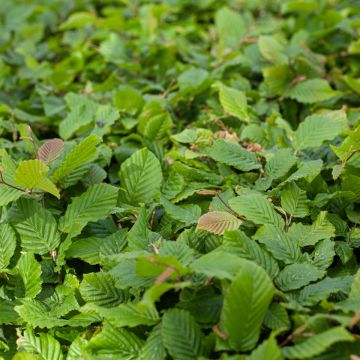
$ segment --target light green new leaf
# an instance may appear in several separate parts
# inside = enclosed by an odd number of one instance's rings
[[[62,353],[60,344],[54,337],[49,334],[45,333],[40,333],[38,337],[31,328],[27,328],[29,329],[25,330],[18,347],[30,353],[38,355],[39,359],[54,360],[61,360],[64,358]]]
[[[291,182],[286,185],[281,196],[281,206],[287,213],[293,217],[304,217],[309,214],[308,201],[306,195],[306,191],[301,190],[296,184],[295,182]]]
[[[157,158],[153,153],[146,148],[137,151],[121,165],[119,175],[122,188],[119,194],[119,201],[136,206],[141,203],[147,203],[153,200],[159,193],[162,180],[162,172],[159,160]]]
[[[220,45],[222,49],[229,48],[234,48],[240,45],[240,42],[245,33],[246,30],[244,21],[240,13],[234,11],[227,7],[223,7],[215,13],[215,23],[216,29],[219,39]]]
[[[18,285],[19,297],[28,298],[35,298],[37,294],[41,292],[42,282],[41,278],[42,272],[41,265],[37,261],[32,253],[27,253],[21,255],[20,259],[17,264],[16,268],[21,281]]]
[[[204,214],[200,217],[197,225],[197,229],[201,229],[216,234],[222,235],[227,230],[235,230],[241,225],[242,221],[233,215],[228,212],[220,211],[215,211]]]
[[[347,122],[347,117],[344,110],[337,110],[335,111],[329,111],[319,114],[308,116],[299,126],[295,133],[294,144],[295,149],[300,150],[308,148],[317,147],[321,146],[326,141],[334,139],[338,135],[345,129]]]
[[[293,346],[289,346],[282,348],[282,352],[284,356],[288,359],[311,359],[320,354],[328,348],[333,344],[337,342],[350,342],[355,340],[353,336],[346,330],[342,327],[338,326],[339,327],[334,327],[319,334],[312,336],[300,343]]]
[[[269,61],[275,65],[282,65],[288,63],[288,58],[284,51],[284,46],[277,40],[271,36],[260,36],[258,42],[260,52],[265,59]]]
[[[103,219],[110,215],[110,214],[116,205],[117,200],[118,190],[116,187],[106,184],[97,184],[87,189],[87,191],[80,196],[73,199],[72,203],[68,206],[64,216],[60,220],[59,228],[64,232],[69,233],[75,236],[81,232],[88,222]]]
[[[341,93],[332,89],[327,81],[323,79],[310,79],[300,82],[286,92],[286,96],[290,97],[292,99],[296,100],[301,103],[314,103],[324,101],[333,98]]]
[[[2,176],[5,181],[10,184],[16,185],[14,179],[16,168],[16,164],[8,154],[5,149],[0,149],[0,153]],[[0,206],[7,206],[10,202],[15,201],[20,198],[24,193],[21,191],[0,183]]]
[[[84,300],[88,303],[92,303],[99,306],[109,307],[113,307],[117,305],[125,302],[128,300],[129,296],[127,291],[116,288],[114,276],[110,273],[104,272],[99,272],[97,273],[93,273],[85,274],[83,280],[80,285],[80,293]]]
[[[5,269],[6,269],[9,264],[12,257],[15,251],[16,245],[16,236],[14,231],[10,225],[6,224],[0,224],[0,270]]]
[[[179,309],[171,309],[164,314],[161,327],[164,345],[174,360],[188,360],[195,359],[202,355],[204,351],[203,345],[204,337],[199,326],[191,314],[187,311]]]
[[[233,142],[226,141],[223,139],[219,139],[208,149],[208,153],[210,157],[217,161],[234,167],[239,170],[244,171],[248,171],[260,168],[260,164],[257,163],[256,154],[248,151],[238,144]]]
[[[233,198],[229,200],[229,205],[234,211],[240,215],[245,216],[249,220],[257,224],[272,224],[280,228],[284,227],[284,221],[280,214],[277,213],[271,204],[266,197],[258,193],[252,192]]]
[[[60,199],[60,195],[58,190],[52,181],[48,178],[46,176],[49,170],[49,168],[40,160],[36,159],[34,160],[29,160],[21,161],[18,166],[15,172],[14,179],[17,184],[29,190],[37,189],[45,191],[50,193]]]
[[[47,254],[56,249],[60,242],[60,236],[58,229],[57,222],[51,213],[51,212],[45,209],[39,209],[29,217],[15,225],[16,231],[20,234],[21,244],[23,250],[39,254]]]
[[[225,113],[236,117],[241,120],[245,121],[249,121],[249,116],[247,106],[247,101],[246,96],[244,92],[224,85],[219,86],[219,99]]]
[[[260,330],[265,314],[274,294],[274,288],[270,279],[264,270],[253,262],[243,260],[236,276],[226,291],[221,315],[220,326],[224,333],[229,336],[229,343],[232,348],[238,351],[247,351],[254,348],[260,336]]]
[[[272,337],[267,340],[266,340],[255,349],[251,354],[251,355],[246,358],[246,360],[263,360],[267,359],[276,360],[283,360],[284,358],[274,338]]]
[[[74,146],[70,152],[67,155],[64,160],[60,165],[54,172],[51,178],[53,182],[61,185],[62,187],[66,188],[73,185],[81,179],[88,171],[90,167],[92,162],[97,156],[96,149],[97,144],[100,142],[100,138],[96,135],[91,135],[81,141],[78,145]]]
[[[279,274],[275,281],[276,285],[283,291],[288,291],[298,289],[302,287],[323,277],[326,273],[326,272],[309,263],[295,263],[285,267]]]

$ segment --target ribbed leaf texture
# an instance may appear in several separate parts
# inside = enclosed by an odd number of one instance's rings
[[[272,224],[278,227],[282,228],[284,225],[284,221],[281,216],[281,215],[276,212],[274,208],[271,204],[266,197],[258,193],[252,192],[237,197],[229,200],[229,205],[234,211],[240,215],[245,216],[249,220],[257,224]]]
[[[116,288],[115,280],[112,274],[104,272],[85,274],[80,286],[80,291],[81,295],[86,302],[95,304],[95,305],[107,307],[113,307],[121,303],[127,302],[129,298],[128,291],[123,290]]]
[[[140,203],[147,203],[154,199],[159,193],[162,179],[162,173],[160,163],[156,156],[146,148],[139,150],[135,153],[122,164],[119,174],[122,189],[119,194],[119,200],[122,202],[133,205],[137,205]]]
[[[208,151],[209,156],[215,160],[224,164],[232,166],[239,170],[248,171],[259,168],[260,166],[257,162],[255,153],[248,151],[240,145],[234,142],[230,142],[223,139],[218,139]]]
[[[306,196],[306,192],[302,190],[293,182],[292,183],[288,183],[285,187],[283,192],[281,196],[281,203],[282,207],[287,213],[293,217],[304,217],[309,214],[308,201]]]
[[[341,93],[332,89],[327,81],[323,79],[310,79],[301,82],[296,85],[286,92],[286,95],[292,99],[296,100],[301,103],[314,103],[324,101],[333,98]]]
[[[236,276],[228,288],[225,294],[221,317],[220,325],[223,332],[229,337],[228,342],[235,349],[239,351],[245,351],[252,350],[255,346],[259,338],[261,325],[264,319],[265,314],[274,294],[274,288],[270,279],[264,270],[253,262],[243,260]]]
[[[239,90],[221,84],[219,91],[219,99],[225,113],[229,115],[234,116],[242,120],[248,121],[249,119],[248,111],[247,106],[247,101],[245,93]]]
[[[199,326],[193,317],[188,311],[177,309],[173,309],[166,312],[163,317],[161,329],[164,345],[174,360],[191,360],[197,358],[203,354],[203,344],[204,336],[201,331]]]
[[[37,189],[45,191],[50,193],[58,198],[60,198],[59,192],[54,183],[48,178],[46,176],[49,170],[49,169],[41,160],[35,159],[37,160],[29,160],[21,161],[18,166],[15,172],[14,179],[17,184],[29,190]]]
[[[218,211],[214,211],[205,214],[200,217],[197,225],[197,229],[205,230],[212,233],[221,235],[227,230],[236,230],[240,226],[241,222],[238,218],[231,214],[227,212]]]
[[[255,241],[246,236],[242,231],[228,231],[225,232],[221,249],[227,252],[238,256],[245,259],[253,261],[266,270],[266,271],[271,278],[273,278],[277,275],[279,271],[279,267],[277,263],[270,253],[264,249]]]
[[[116,328],[106,322],[101,332],[93,337],[85,349],[97,356],[99,359],[108,357],[119,360],[135,360],[139,358],[142,346],[145,343],[133,333],[123,328]]]
[[[72,233],[74,236],[80,233],[83,228],[88,222],[106,218],[111,213],[112,209],[116,206],[118,191],[116,187],[106,184],[97,184],[87,189],[88,190],[79,197],[74,198],[72,202],[68,207],[64,216],[60,220],[60,229],[67,233]]]
[[[301,123],[295,133],[294,146],[297,150],[321,146],[323,142],[334,139],[338,135],[344,130],[347,123],[347,117],[344,110],[339,110],[337,111],[331,111],[309,116]]]
[[[95,135],[91,135],[81,141],[78,145],[74,146],[70,152],[66,155],[65,159],[60,165],[54,172],[51,179],[54,183],[61,185],[61,187],[66,188],[78,182],[88,171],[90,167],[92,162],[97,156],[96,147],[100,141],[99,137]]]
[[[15,251],[16,245],[16,236],[14,231],[10,225],[6,224],[0,224],[0,270],[5,269],[7,268],[13,255]]]
[[[24,331],[24,335],[20,339],[19,344],[19,348],[36,355],[41,359],[52,360],[61,360],[64,358],[62,353],[60,344],[54,337],[49,334],[45,333],[40,333],[38,337],[32,329],[28,329]]]
[[[41,208],[23,221],[16,224],[15,227],[16,231],[20,234],[21,244],[23,250],[40,254],[47,254],[56,249],[60,242],[60,234],[58,231],[58,226],[56,221],[50,211]]]
[[[58,139],[53,139],[45,142],[39,149],[37,153],[37,158],[46,164],[48,164],[57,159],[63,151],[64,149],[64,143],[62,140]]]
[[[26,253],[21,256],[17,264],[16,269],[21,281],[17,285],[17,289],[18,293],[17,297],[30,298],[35,298],[36,295],[40,293],[42,286],[42,282],[41,277],[42,273],[41,266],[35,259],[34,255],[31,253]]]
[[[354,341],[354,337],[346,330],[342,327],[338,326],[325,331],[319,334],[313,336],[307,339],[300,343],[293,346],[289,346],[282,348],[282,352],[284,356],[288,359],[310,359],[317,355],[319,355],[333,344],[337,342],[350,342]]]

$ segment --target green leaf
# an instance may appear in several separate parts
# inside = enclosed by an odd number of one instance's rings
[[[39,254],[49,254],[54,250],[55,250],[60,243],[60,234],[58,231],[58,226],[56,221],[50,211],[41,208],[24,220],[15,225],[16,230],[20,235],[22,250]]]
[[[270,224],[267,224],[260,227],[254,236],[254,238],[265,245],[268,251],[272,254],[274,258],[283,262],[286,264],[296,263],[301,257],[301,252],[299,247],[297,243],[292,240],[284,231]]]
[[[118,360],[135,360],[139,358],[142,346],[144,342],[133,333],[123,328],[115,328],[107,322],[100,333],[91,338],[86,349],[92,353],[98,358],[115,358]]]
[[[263,57],[275,65],[280,65],[288,63],[288,58],[285,53],[284,47],[275,37],[269,36],[260,36],[258,42],[259,49]]]
[[[229,253],[224,252],[220,251],[212,252],[208,253],[197,259],[192,263],[191,267],[195,272],[204,274],[209,277],[216,277],[220,279],[233,279],[237,273],[239,269],[244,263],[248,263],[247,261]]]
[[[166,353],[163,341],[161,330],[161,325],[158,325],[153,328],[148,337],[144,346],[141,351],[140,359],[143,360],[164,360],[166,356]]]
[[[84,193],[80,196],[73,199],[72,203],[68,206],[64,216],[60,219],[59,228],[64,232],[69,233],[75,236],[81,232],[88,222],[103,219],[110,215],[117,202],[118,189],[116,187],[106,184],[96,184],[91,187]]]
[[[332,140],[344,130],[347,123],[347,117],[344,110],[340,110],[336,111],[331,111],[309,116],[301,123],[295,133],[294,146],[297,150],[321,146],[325,141]]]
[[[301,163],[301,164],[298,170],[291,174],[286,180],[281,183],[281,185],[283,185],[292,181],[294,181],[305,178],[309,183],[313,181],[316,176],[321,172],[323,164],[322,160],[318,159],[319,160],[314,160],[308,161]]]
[[[219,211],[215,211],[204,214],[200,217],[197,225],[197,229],[201,229],[216,234],[222,235],[227,230],[235,230],[241,225],[241,221],[233,215],[227,212]]]
[[[291,168],[295,165],[297,159],[295,155],[292,153],[291,149],[280,149],[271,157],[267,161],[265,167],[265,172],[266,176],[274,180],[276,180],[286,175]]]
[[[295,264],[288,265],[280,272],[278,276],[275,280],[276,285],[283,291],[288,291],[298,289],[304,286],[321,278],[325,275],[325,271],[321,270],[313,265],[308,263],[293,263]]]
[[[226,291],[221,316],[220,327],[229,337],[228,341],[231,347],[238,351],[247,351],[254,348],[260,336],[260,330],[265,314],[274,294],[274,288],[270,279],[264,270],[253,262],[243,260],[236,276]]]
[[[1,169],[1,174],[4,180],[9,184],[16,185],[14,178],[15,173],[16,169],[16,164],[4,149],[0,149]],[[6,206],[11,202],[15,201],[21,197],[24,193],[21,191],[8,186],[0,182],[0,206]]]
[[[267,359],[276,360],[283,360],[284,358],[274,338],[272,336],[271,338],[265,341],[261,344],[252,352],[250,356],[247,357],[247,360],[263,360]]]
[[[119,194],[119,201],[136,206],[141,203],[147,203],[152,201],[159,193],[162,180],[162,173],[160,163],[156,156],[146,148],[144,148],[136,152],[122,164],[119,174],[122,188]]]
[[[253,261],[266,270],[266,271],[271,278],[273,278],[278,274],[279,270],[278,264],[272,256],[256,242],[251,239],[245,235],[242,231],[226,231],[224,235],[223,243],[220,249],[227,252],[238,256],[245,259]]]
[[[249,171],[254,169],[258,169],[261,165],[257,163],[256,154],[245,149],[240,145],[236,143],[227,141],[223,139],[219,139],[208,149],[208,153],[210,157],[217,161],[234,167],[239,170],[244,171]]]
[[[342,327],[338,326],[325,331],[309,338],[300,343],[293,346],[289,346],[282,348],[282,352],[284,356],[288,359],[308,359],[320,354],[328,348],[333,344],[337,342],[350,342],[355,340],[352,335]]]
[[[25,188],[29,190],[37,189],[45,191],[50,193],[60,199],[59,191],[49,178],[45,177],[50,169],[41,161],[36,159],[37,160],[29,160],[21,161],[18,166],[15,172],[14,179],[16,183]]]
[[[161,196],[161,203],[164,207],[166,212],[175,220],[177,220],[183,223],[187,226],[197,223],[199,218],[201,214],[201,208],[197,205],[188,205],[178,206],[173,204],[163,196]]]
[[[20,277],[20,281],[18,285],[18,290],[19,294],[18,297],[29,298],[34,298],[40,293],[42,286],[42,282],[41,277],[42,273],[41,266],[35,259],[33,253],[26,253],[21,256],[17,264],[16,268],[17,272]]]
[[[277,303],[272,303],[272,305],[271,305],[266,313],[264,321],[264,325],[272,330],[284,331],[289,329],[291,324],[290,323],[289,317],[285,308],[281,304]]]
[[[250,192],[239,196],[229,200],[229,205],[234,211],[240,215],[245,217],[256,224],[272,224],[280,228],[284,227],[284,221],[280,215],[276,212],[271,204],[266,197],[258,193],[254,192]]]
[[[66,188],[73,185],[81,179],[88,171],[91,165],[91,162],[97,157],[96,151],[96,147],[100,140],[99,136],[91,135],[81,141],[78,145],[74,146],[70,152],[67,155],[64,160],[60,165],[54,172],[51,179],[54,183],[59,184],[64,188]]]
[[[287,213],[293,217],[304,217],[309,214],[308,201],[306,195],[306,191],[301,190],[296,184],[295,182],[291,182],[285,186],[281,196],[281,206]]]
[[[240,42],[245,33],[246,30],[244,21],[240,13],[234,11],[227,7],[223,7],[215,13],[215,23],[216,29],[219,39],[220,44],[222,48],[234,48],[240,45]]]
[[[296,100],[301,103],[309,104],[331,99],[335,96],[337,96],[341,93],[332,89],[327,81],[323,79],[311,79],[309,80],[301,81],[285,93],[287,97]]]
[[[229,115],[234,116],[241,120],[245,121],[249,121],[249,116],[247,107],[248,107],[245,93],[239,90],[223,85],[219,85],[219,99],[225,113]]]
[[[204,353],[204,349],[203,345],[204,337],[200,329],[200,328],[190,313],[184,310],[176,309],[171,309],[164,313],[161,327],[161,331],[163,338],[164,345],[174,360],[186,360],[195,359]]]
[[[98,273],[93,273],[85,274],[83,279],[80,285],[80,292],[83,299],[88,303],[92,303],[99,306],[109,307],[113,307],[128,300],[128,292],[117,288],[116,289],[115,280],[112,274],[104,272],[100,272]]]
[[[19,343],[19,347],[30,353],[34,354],[39,355],[40,359],[62,360],[64,358],[62,353],[60,344],[54,337],[49,334],[45,333],[40,333],[38,337],[31,328],[27,328],[29,329],[25,330],[20,342]]]
[[[9,224],[0,224],[0,271],[7,268],[14,253],[16,248],[16,236],[14,231]]]

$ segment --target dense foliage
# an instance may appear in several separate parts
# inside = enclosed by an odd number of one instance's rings
[[[252,360],[311,359],[359,359],[360,349],[360,228],[360,22],[360,3],[356,0],[153,0],[0,0],[0,358],[19,360],[42,359],[189,360],[193,359]]]

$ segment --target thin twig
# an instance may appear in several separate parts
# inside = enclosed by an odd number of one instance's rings
[[[222,199],[219,193],[216,194],[216,195],[223,205],[228,209],[231,214],[238,218],[242,220],[246,220],[246,218],[245,217],[238,214],[230,208],[228,204]]]

